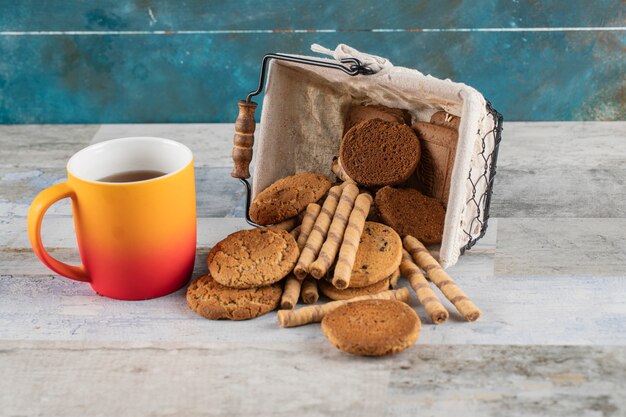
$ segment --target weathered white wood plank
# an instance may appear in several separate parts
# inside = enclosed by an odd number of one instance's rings
[[[195,158],[194,162],[198,166],[206,165],[216,167],[232,167],[231,151],[234,132],[234,120],[233,123],[199,124],[112,124],[102,125],[93,138],[92,143],[96,143],[106,140],[124,137],[141,136],[156,136],[176,140],[188,146],[194,153]]]
[[[99,129],[99,125],[0,125],[0,166],[43,168],[64,168],[70,157],[79,150],[89,145],[95,133]]]
[[[2,265],[2,269],[0,273],[4,275],[9,274],[16,276],[31,277],[50,276],[55,274],[38,261],[33,251],[29,248],[0,248],[0,265]],[[71,264],[80,264],[80,259],[77,248],[60,248],[48,247],[47,252],[60,261]],[[203,264],[209,249],[208,247],[198,247],[196,252],[196,265],[194,275],[195,276],[205,273],[207,268]]]
[[[67,176],[64,168],[59,167],[49,168],[15,167],[0,166],[0,219],[10,217],[26,217],[31,203],[38,193],[52,185],[66,180]],[[245,196],[245,188],[240,182],[230,176],[231,167],[220,167],[198,166],[195,169],[197,212],[198,217],[240,217],[244,216]],[[71,215],[71,205],[69,199],[64,199],[52,205],[47,214],[52,215]]]
[[[495,261],[495,276],[536,276],[551,277],[555,276],[572,277],[599,276],[624,277],[626,263],[626,218],[599,219],[527,218],[499,218],[498,223],[498,240]]]
[[[499,217],[626,217],[626,122],[542,122],[510,123],[506,122],[499,154],[497,174],[494,187],[495,193],[492,202],[492,215]]]
[[[463,346],[421,346],[415,353],[399,356],[393,363],[387,403],[387,415],[418,416],[590,416],[623,416],[626,409],[626,348],[554,346],[508,346],[504,347],[486,346],[468,348]]]
[[[31,416],[40,415],[63,416],[248,416],[319,416],[336,415],[360,417],[366,415],[383,415],[389,377],[389,361],[379,361],[343,355],[324,340],[312,342],[301,341],[297,344],[268,343],[252,346],[224,343],[199,344],[51,343],[24,343],[0,342],[0,365],[4,377],[0,379],[0,408],[4,416]]]
[[[187,309],[183,290],[169,296],[140,302],[120,302],[95,295],[87,284],[55,277],[31,255],[24,252],[9,253],[1,255],[16,258],[15,263],[27,256],[31,265],[28,275],[3,273],[0,277],[0,293],[8,302],[0,303],[0,339],[21,340],[93,340],[207,342],[217,341],[247,344],[265,341],[295,343],[305,340],[322,340],[318,324],[291,329],[279,329],[274,313],[247,322],[208,321]],[[479,276],[482,272],[474,264],[474,257],[484,257],[469,253],[460,263],[454,276],[460,285],[482,310],[483,315],[479,321],[472,323],[465,322],[448,302],[444,302],[451,313],[451,320],[440,326],[433,325],[413,295],[412,303],[422,320],[423,326],[420,344],[516,344],[523,345],[546,344],[609,345],[626,345],[626,280],[620,277],[507,277]],[[198,255],[196,276],[207,271],[204,262],[206,249]]]
[[[417,345],[396,356],[377,359],[355,357],[339,352],[328,341],[321,340],[290,343],[265,342],[248,345],[225,343],[168,343],[0,342],[0,363],[4,377],[0,379],[0,407],[7,416],[38,415],[60,415],[229,416],[315,416],[344,415],[349,416],[414,415],[521,416],[539,415],[562,416],[620,416],[626,405],[623,380],[626,373],[626,347],[547,347],[492,346],[439,346]]]
[[[65,168],[60,166],[56,167],[30,167],[19,165],[21,166],[0,166],[0,219],[26,217],[31,203],[38,193],[46,188],[63,181],[67,178]],[[64,199],[51,206],[47,213],[52,216],[65,215],[71,215],[71,205],[69,199]],[[24,219],[19,219],[18,222],[24,222]]]
[[[250,227],[243,218],[236,217],[222,218],[201,218],[197,219],[197,242],[198,246],[212,247],[217,242],[229,234],[241,229]],[[42,229],[43,240],[47,247],[56,248],[77,248],[73,225],[73,219],[67,216],[44,218]],[[5,222],[0,222],[0,247],[9,248],[30,248],[25,219],[21,217],[10,219]]]

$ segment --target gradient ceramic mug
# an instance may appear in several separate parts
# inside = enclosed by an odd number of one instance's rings
[[[43,263],[58,274],[75,280],[88,282],[97,293],[112,298],[128,300],[148,299],[168,294],[182,287],[192,273],[196,246],[196,210],[193,156],[189,148],[172,140],[150,137],[132,137],[107,141],[90,146],[73,155],[67,165],[68,179],[41,192],[32,202],[28,216],[28,233],[33,250]],[[72,266],[56,260],[46,252],[41,239],[41,224],[46,211],[53,203],[64,198],[71,198],[74,223],[82,266]],[[148,180],[131,182],[109,182],[101,180],[112,175],[132,171],[160,171],[162,175]]]

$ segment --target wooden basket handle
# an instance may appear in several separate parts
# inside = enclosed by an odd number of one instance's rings
[[[232,157],[234,164],[231,176],[240,179],[246,179],[250,177],[249,168],[253,153],[254,133],[256,125],[254,115],[257,107],[257,103],[244,100],[238,101],[239,113],[235,123],[235,133],[233,143]]]

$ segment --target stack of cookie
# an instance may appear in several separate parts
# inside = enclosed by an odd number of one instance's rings
[[[259,229],[240,231],[230,235],[215,246],[209,253],[207,259],[209,273],[192,282],[187,291],[187,302],[191,309],[209,319],[221,319],[242,320],[254,318],[273,310],[278,306],[284,288],[279,283],[293,268],[297,259],[298,251],[295,239],[287,231],[276,228],[263,228]]]
[[[213,319],[243,320],[254,318],[276,309],[281,301],[284,286],[281,281],[290,275],[301,253],[296,240],[298,229],[289,234],[299,221],[297,217],[309,204],[317,201],[328,192],[331,182],[325,175],[310,173],[303,173],[298,175],[280,180],[268,188],[256,198],[251,208],[250,215],[260,224],[275,224],[274,226],[241,231],[231,234],[212,248],[207,257],[208,274],[197,279],[189,286],[187,293],[187,301],[190,308],[206,318]],[[317,288],[309,288],[306,299],[310,302],[317,302]],[[285,295],[294,294],[293,283],[288,279]],[[300,295],[300,284],[296,290]]]

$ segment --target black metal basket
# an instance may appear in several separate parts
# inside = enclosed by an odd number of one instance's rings
[[[479,155],[483,159],[484,163],[483,172],[476,181],[472,181],[472,170],[470,169],[468,180],[473,188],[472,197],[467,203],[472,203],[476,205],[477,213],[470,223],[468,228],[463,230],[468,238],[467,244],[461,248],[461,254],[475,245],[477,241],[485,235],[488,225],[493,187],[494,180],[496,173],[496,167],[503,122],[503,116],[493,108],[491,103],[487,101],[487,111],[490,116],[494,118],[494,128],[482,136],[482,151]],[[486,155],[486,147],[485,140],[490,135],[494,135],[494,147],[491,153]],[[484,192],[481,196],[476,196],[478,181],[483,181],[488,182]],[[472,238],[471,231],[476,221],[479,223],[481,228],[480,234],[476,238]],[[481,211],[483,215],[481,220]]]
[[[477,214],[463,231],[467,235],[468,241],[461,249],[461,254],[475,245],[478,240],[483,237],[487,229],[496,168],[499,145],[501,141],[501,136],[503,121],[503,116],[495,110],[489,101],[487,101],[487,112],[494,120],[494,128],[482,136],[482,152],[478,153],[484,162],[483,173],[474,181],[472,177],[472,170],[470,169],[467,181],[469,181],[473,190],[472,196],[465,204],[475,204]],[[325,60],[320,60],[278,53],[272,53],[264,56],[262,61],[258,87],[247,95],[245,103],[252,103],[252,98],[262,93],[264,88],[269,62],[273,60],[278,60],[292,62],[300,64],[329,68],[339,70],[350,76],[363,75],[370,75],[374,72],[365,66],[357,58],[349,58],[336,62]],[[247,222],[254,227],[261,227],[250,219],[249,211],[252,195],[252,188],[247,178],[239,178],[246,188],[246,200],[245,217]],[[486,140],[489,135],[494,135],[494,149],[487,155]],[[473,239],[471,232],[477,221],[480,225],[480,234]],[[485,192],[477,196],[477,187],[481,181],[486,181]]]

